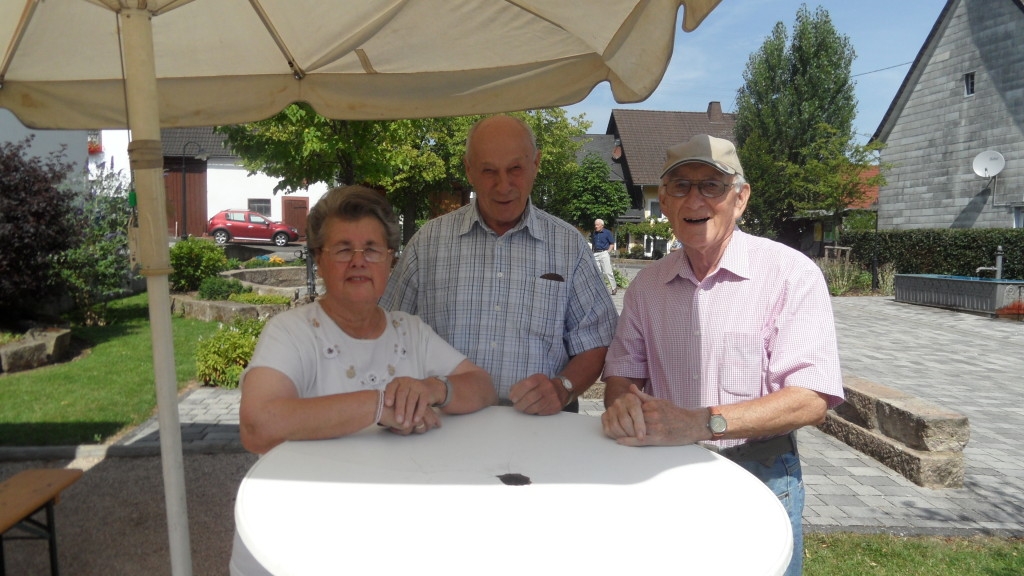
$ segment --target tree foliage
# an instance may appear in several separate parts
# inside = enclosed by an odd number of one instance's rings
[[[62,188],[61,184],[73,169],[73,165],[67,162],[64,149],[49,154],[46,159],[27,155],[32,136],[18,143],[4,143],[0,148],[0,247],[0,311],[0,317],[9,320],[29,318],[36,305],[60,293],[60,287],[51,281],[52,263],[49,256],[76,246],[79,239],[75,233],[76,219],[72,193]]]
[[[73,180],[69,183],[69,189],[74,195],[75,223],[69,234],[77,238],[76,246],[51,256],[55,278],[74,301],[73,316],[85,325],[102,325],[106,323],[106,302],[124,292],[133,276],[128,249],[128,229],[133,210],[129,203],[130,182],[119,173],[102,170],[95,175]]]
[[[386,121],[351,121],[326,119],[304,104],[294,104],[275,116],[263,121],[240,125],[217,127],[218,131],[227,135],[228,144],[250,172],[260,172],[282,179],[275,190],[287,193],[321,182],[329,185],[362,184],[386,191],[390,201],[406,223],[416,222],[469,201],[469,187],[463,168],[466,133],[481,116],[452,117]],[[569,186],[575,168],[576,136],[583,135],[590,124],[578,117],[569,119],[564,110],[558,108],[511,113],[527,122],[535,132],[543,156],[533,195],[535,203],[544,208]],[[415,229],[407,225],[404,235],[407,241]],[[439,206],[439,200],[458,199],[450,205]]]
[[[583,162],[571,172],[569,185],[556,194],[557,201],[549,204],[548,211],[579,228],[586,230],[591,228],[595,219],[599,218],[605,221],[610,227],[614,227],[616,218],[630,208],[630,197],[623,183],[609,181],[610,169],[605,161],[595,154],[590,154],[584,158]]]
[[[802,165],[789,164],[787,168],[788,175],[792,180],[794,204],[798,211],[822,211],[830,216],[834,223],[835,240],[838,245],[844,212],[851,206],[863,201],[869,188],[885,185],[884,166],[874,175],[866,175],[871,168],[877,165],[875,154],[883,145],[877,141],[864,146],[856,144],[846,136],[839,133],[827,125],[820,125],[818,131],[823,136],[801,151],[804,161]]]
[[[794,176],[789,165],[802,166],[815,141],[822,138],[831,138],[831,132],[823,133],[820,127],[825,125],[848,142],[852,140],[856,103],[850,70],[855,54],[848,36],[837,33],[826,10],[819,6],[812,14],[805,4],[797,11],[791,43],[784,23],[778,22],[759,50],[750,57],[743,75],[745,85],[738,90],[735,134],[739,151],[752,192],[743,225],[751,232],[772,237],[785,236],[787,221],[798,209],[791,197]]]

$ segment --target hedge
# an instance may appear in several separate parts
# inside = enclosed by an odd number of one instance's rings
[[[1024,229],[926,229],[871,231],[844,231],[841,244],[851,247],[851,258],[869,268],[876,256],[878,266],[891,262],[898,274],[933,274],[992,277],[992,272],[976,273],[976,268],[984,266],[995,267],[997,246],[1003,247],[1003,278],[1024,279]]]

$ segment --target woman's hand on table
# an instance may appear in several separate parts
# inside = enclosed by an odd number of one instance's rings
[[[445,385],[439,380],[435,378],[418,379],[409,377],[397,377],[387,384],[384,391],[384,412],[393,419],[393,425],[389,423],[390,427],[420,433],[440,425],[439,415],[431,407],[443,402],[447,393]],[[385,414],[382,414],[382,423],[388,424],[385,420]]]

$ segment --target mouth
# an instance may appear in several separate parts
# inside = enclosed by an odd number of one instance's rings
[[[710,217],[707,217],[699,219],[684,218],[683,221],[689,224],[701,224],[705,223],[711,219]]]

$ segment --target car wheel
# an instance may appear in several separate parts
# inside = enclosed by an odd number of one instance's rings
[[[286,233],[278,233],[273,236],[273,240],[274,244],[280,247],[286,246],[288,244],[289,238]]]
[[[227,231],[223,230],[218,230],[213,233],[214,240],[218,244],[223,244],[227,243],[230,238],[230,236]]]

